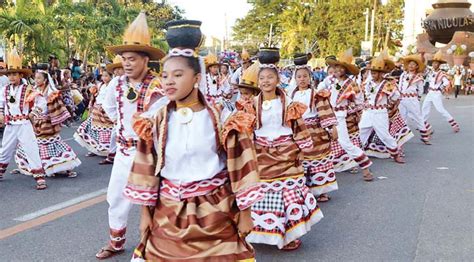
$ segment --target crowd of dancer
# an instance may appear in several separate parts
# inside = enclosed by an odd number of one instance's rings
[[[423,89],[425,63],[419,53],[403,57],[403,72],[397,71],[388,53],[384,51],[360,67],[354,64],[351,49],[326,59],[328,75],[316,83],[306,54],[295,54],[291,80],[286,88],[282,88],[282,73],[278,66],[280,58],[278,47],[262,47],[254,59],[245,51],[240,55],[241,67],[233,71],[213,54],[201,57],[198,52],[202,39],[199,20],[180,20],[168,22],[166,37],[170,50],[167,54],[152,45],[145,14],[141,13],[127,28],[121,45],[106,47],[116,57],[101,73],[101,83],[90,87],[89,115],[74,134],[75,140],[91,154],[105,157],[99,164],[113,164],[107,193],[110,240],[95,256],[99,259],[106,259],[124,251],[128,217],[133,204],[141,204],[140,241],[131,258],[137,261],[253,261],[256,253],[250,243],[269,244],[286,251],[297,250],[303,242],[299,239],[324,217],[318,203],[330,201],[330,193],[338,189],[336,173],[346,171],[356,173],[361,169],[363,181],[374,181],[371,157],[391,159],[398,164],[405,164],[403,145],[414,136],[407,123],[413,121],[423,143],[430,146],[434,128],[428,122],[431,104],[443,115],[455,132],[459,132],[459,125],[443,106],[443,91],[450,87],[450,82],[439,66],[445,62],[438,52],[430,62],[433,70],[429,77],[429,92],[421,106],[420,101]],[[0,73],[8,77],[9,83],[0,94],[0,121],[5,127],[0,156],[0,180],[4,174],[14,153],[19,172],[35,177],[37,189],[46,189],[45,177],[63,173],[70,178],[78,175],[72,170],[82,163],[60,136],[61,126],[71,115],[48,71],[38,70],[34,74],[35,86],[29,86],[25,80],[32,72],[22,68],[21,58],[14,48],[8,56],[8,66]],[[160,74],[149,69],[150,61],[161,61]]]

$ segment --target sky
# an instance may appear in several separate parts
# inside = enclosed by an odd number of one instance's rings
[[[247,3],[247,0],[168,0],[168,4],[176,5],[185,11],[184,16],[186,19],[202,21],[201,29],[205,35],[212,36],[219,38],[224,38],[226,29],[225,24],[226,19],[224,18],[227,16],[228,35],[231,37],[232,27],[235,23],[236,19],[244,17],[251,8],[251,5]]]

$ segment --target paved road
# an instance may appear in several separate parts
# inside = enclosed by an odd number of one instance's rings
[[[338,175],[340,189],[332,195],[331,202],[320,204],[325,217],[310,233],[303,237],[303,246],[297,252],[282,252],[271,246],[256,245],[258,261],[428,261],[436,260],[461,261],[473,260],[474,255],[474,164],[474,97],[461,97],[457,100],[445,100],[448,110],[456,117],[463,131],[454,135],[449,126],[436,112],[432,112],[431,122],[436,130],[432,146],[425,146],[419,140],[418,134],[405,146],[407,165],[401,166],[387,160],[376,160],[373,169],[377,177],[387,177],[371,183],[362,182],[360,176],[344,173]],[[18,233],[0,241],[0,261],[95,261],[94,254],[108,240],[107,204],[104,201]],[[34,183],[31,178],[19,175],[8,175],[0,183],[0,233],[19,225],[23,226],[39,219],[22,222],[14,219],[93,193],[98,196],[107,185],[110,173],[110,166],[99,166],[97,157],[89,158],[83,157],[86,152],[73,141],[69,141],[84,162],[78,169],[79,177],[73,179],[63,178],[48,179],[50,188],[42,193],[33,189]],[[138,208],[131,211],[126,253],[110,261],[128,261],[138,237]],[[71,138],[74,129],[63,130],[63,138]]]

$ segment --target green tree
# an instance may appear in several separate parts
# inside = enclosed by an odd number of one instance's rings
[[[268,39],[268,29],[271,23],[274,28],[274,35],[273,39],[281,45],[281,53],[283,57],[290,57],[296,52],[312,52],[317,56],[322,57],[332,54],[336,54],[348,48],[352,47],[356,55],[360,53],[360,46],[365,34],[365,9],[373,7],[374,0],[301,0],[273,1],[257,0],[252,2],[253,7],[245,17],[237,21],[233,29],[234,39],[240,42],[247,49],[253,50]],[[403,0],[389,0],[387,5],[383,6],[380,0],[376,0],[377,7],[374,40],[374,50],[381,50],[385,44],[385,39],[388,39],[388,47],[393,50],[397,47],[393,44],[401,37],[403,26]],[[387,35],[388,28],[390,31]]]
[[[282,32],[281,23],[281,15],[286,7],[288,1],[284,0],[255,0],[253,3],[253,7],[245,17],[241,19],[237,19],[235,26],[233,27],[234,39],[241,42],[244,48],[246,48],[253,54],[259,46],[268,44],[270,28],[272,25],[272,43],[277,43],[281,42],[281,36]]]
[[[35,62],[46,61],[49,54],[55,53],[65,65],[73,57],[79,57],[84,61],[103,62],[103,58],[113,55],[105,53],[105,46],[122,43],[122,33],[126,27],[137,15],[142,9],[148,13],[148,22],[153,35],[152,44],[165,49],[163,28],[167,21],[181,18],[182,10],[165,3],[156,3],[152,1],[100,0],[75,3],[71,0],[17,0],[15,5],[12,1],[5,0],[0,4],[0,29],[1,35],[7,47],[18,46],[26,60]]]

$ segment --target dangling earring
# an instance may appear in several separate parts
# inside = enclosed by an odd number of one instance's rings
[[[194,85],[194,88],[198,88],[199,87],[199,83],[196,82]]]

